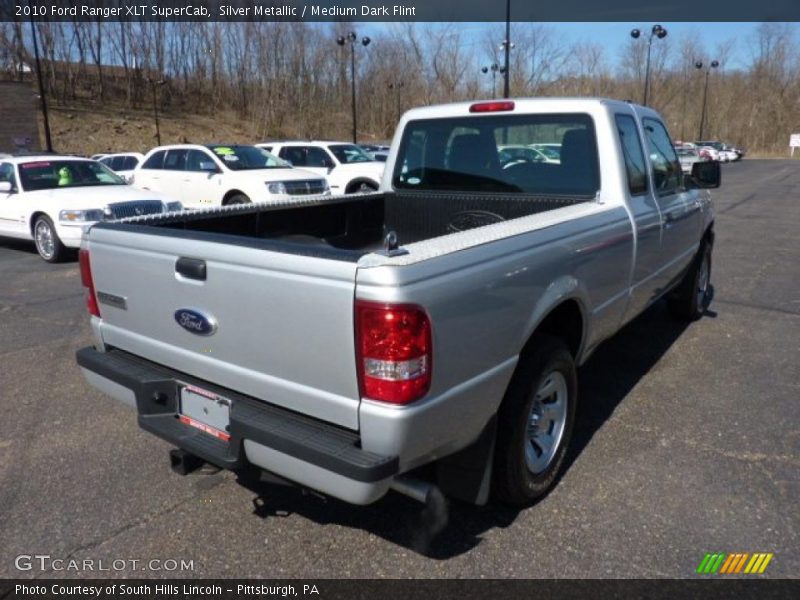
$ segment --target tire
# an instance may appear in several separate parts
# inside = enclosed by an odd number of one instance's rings
[[[493,491],[496,498],[502,502],[515,506],[526,506],[543,497],[554,485],[559,475],[574,427],[577,404],[577,378],[574,360],[564,341],[555,337],[540,335],[531,341],[531,349],[523,354],[512,378],[498,413],[498,429],[495,451],[493,477]],[[542,397],[542,391],[550,395]],[[548,446],[546,438],[552,441]]]
[[[693,261],[682,282],[668,300],[669,309],[673,316],[681,320],[694,321],[699,319],[705,312],[711,300],[710,284],[712,255],[712,247],[710,243],[703,242],[699,251]]]
[[[68,251],[59,238],[51,219],[45,215],[41,215],[36,218],[33,228],[33,233],[34,241],[37,251],[42,259],[50,263],[57,263],[62,261],[67,257]]]
[[[377,191],[378,187],[374,184],[366,181],[358,182],[349,185],[346,192],[347,194],[356,193],[371,193]]]
[[[248,196],[244,194],[235,194],[229,198],[225,205],[227,206],[232,205],[237,205],[246,204],[251,202]]]

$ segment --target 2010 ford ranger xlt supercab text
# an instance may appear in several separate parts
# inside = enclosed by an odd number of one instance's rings
[[[685,177],[662,118],[653,110],[624,102],[600,99],[519,99],[426,107],[408,111],[399,122],[379,193],[337,197],[310,197],[97,223],[85,235],[79,261],[96,343],[77,352],[77,360],[90,384],[136,409],[139,426],[178,447],[172,455],[178,469],[190,458],[234,470],[255,470],[352,503],[371,504],[392,489],[423,501],[446,495],[480,504],[491,496],[514,505],[527,505],[547,492],[557,479],[572,433],[578,401],[576,370],[599,344],[664,295],[676,315],[691,320],[701,316],[709,299],[713,217],[708,188],[719,187],[719,163],[697,163]],[[534,153],[500,153],[498,147],[540,145],[557,148],[559,159],[537,163]]]

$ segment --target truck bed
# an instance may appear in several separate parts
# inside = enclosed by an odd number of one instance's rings
[[[345,197],[308,199],[272,205],[263,204],[241,205],[182,213],[177,215],[149,216],[98,225],[102,228],[122,228],[152,235],[166,235],[187,239],[198,239],[331,259],[356,262],[364,255],[381,249],[387,233],[394,231],[401,246],[503,221],[523,217],[593,200],[593,197],[569,196],[547,196],[495,195],[488,199],[485,195],[414,193],[383,193]]]

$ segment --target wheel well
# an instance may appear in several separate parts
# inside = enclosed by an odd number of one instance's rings
[[[222,203],[223,206],[227,205],[228,201],[234,196],[238,195],[242,195],[246,196],[247,195],[238,190],[229,190],[231,191],[227,192],[223,198]]]
[[[715,236],[713,226],[713,221],[708,227],[704,233],[703,237],[703,241],[704,241],[713,245]]]
[[[374,181],[367,178],[359,178],[353,180],[349,182],[345,189],[345,193],[351,193],[354,188],[359,185],[363,183],[369,184],[377,189],[380,187],[378,183]]]
[[[523,354],[532,343],[536,335],[542,333],[561,338],[566,342],[571,354],[576,358],[581,346],[584,324],[582,312],[578,302],[574,300],[566,300],[550,312],[539,324],[523,349]]]
[[[32,214],[31,219],[29,224],[29,228],[32,236],[33,234],[34,236],[34,228],[37,218],[42,215],[44,216],[48,216],[45,212],[41,211],[39,211]]]

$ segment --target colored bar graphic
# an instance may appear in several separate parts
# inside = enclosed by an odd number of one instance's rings
[[[711,557],[711,553],[706,553],[705,556],[696,570],[696,573],[700,574],[705,572],[705,569]]]
[[[774,555],[773,553],[739,553],[706,553],[701,562],[696,569],[696,573],[701,574],[763,574]]]
[[[749,556],[749,553],[743,553],[740,560],[739,560],[734,572],[738,574],[740,572]]]
[[[772,553],[767,553],[765,557],[758,572],[759,574],[764,573],[765,570],[768,564],[771,560],[774,554]]]
[[[726,554],[724,553],[720,553],[711,571],[712,574],[716,574],[718,570],[726,556]]]
[[[739,556],[738,554],[729,554],[722,567],[720,573],[725,574],[723,573],[728,573],[730,568],[733,563],[735,563]]]

